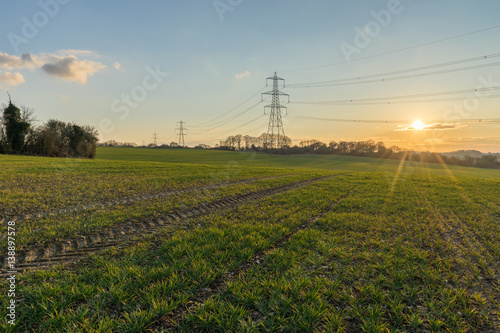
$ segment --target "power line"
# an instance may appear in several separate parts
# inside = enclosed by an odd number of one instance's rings
[[[266,116],[263,114],[262,114],[257,117],[239,126],[232,128],[229,130],[224,132],[219,135],[219,138],[224,136],[228,134],[244,127]],[[211,139],[215,139],[215,137],[211,137],[213,138],[208,138]],[[261,127],[263,126],[258,126]],[[253,128],[252,130],[254,130]],[[248,132],[250,132],[249,130]]]
[[[470,32],[452,36],[437,40],[408,47],[390,51],[369,56],[362,57],[355,59],[342,61],[334,63],[316,66],[308,67],[299,69],[280,71],[286,73],[317,69],[322,68],[343,64],[347,64],[352,62],[374,58],[386,55],[400,52],[433,44],[439,43],[445,41],[470,35],[482,32],[489,30],[500,28],[500,24],[492,27],[485,28]]]
[[[335,104],[338,105],[380,105],[403,104],[412,104],[429,103],[444,102],[463,101],[467,98],[464,96],[459,97],[439,98],[429,99],[407,100],[384,101],[378,102],[361,102],[355,103]],[[480,100],[491,99],[496,98],[500,98],[500,95],[496,95],[494,96],[484,96],[474,97],[475,99]],[[329,104],[324,104],[325,106]]]
[[[304,116],[293,116],[296,118],[312,120],[339,122],[365,123],[388,124],[410,124],[415,120],[383,120],[349,119],[343,119],[327,118]],[[450,121],[442,120],[429,120],[425,122],[429,123],[437,123],[454,124],[477,123],[500,123],[500,118],[494,118],[490,119],[466,119]]]
[[[221,118],[235,110],[239,107],[241,106],[257,95],[263,90],[267,87],[262,87],[255,93],[254,93],[249,97],[242,102],[237,105],[224,113],[210,120],[200,124],[194,125],[194,127],[201,127],[205,125],[209,124]]]
[[[212,126],[218,127],[226,124],[238,118],[246,113],[256,107],[263,102],[262,100],[241,112],[228,119],[225,120],[217,124],[216,124]],[[194,134],[198,135],[202,135],[206,133],[203,132],[210,132],[214,130],[216,130],[216,128],[210,128],[212,129],[207,129],[197,133]]]
[[[255,104],[241,112],[226,120],[222,122],[217,124],[217,126],[221,126],[226,124],[238,118],[246,113],[256,107],[264,101],[260,101]]]
[[[286,86],[289,87],[299,85],[317,84],[326,83],[332,83],[350,81],[362,79],[372,78],[382,76],[399,74],[403,74],[407,72],[417,71],[430,69],[459,64],[476,61],[500,57],[500,53],[493,54],[475,57],[458,60],[436,64],[418,67],[407,69],[395,71],[376,74],[359,77],[354,77],[342,79],[333,80],[325,81],[313,82],[298,84],[290,84]]]
[[[257,130],[258,129],[260,129],[266,127],[268,123],[267,122],[264,124],[262,124],[258,126],[246,131],[246,133],[251,133]],[[261,119],[261,117],[260,117],[256,119]]]
[[[354,81],[341,83],[321,84],[308,85],[300,86],[302,85],[289,86],[287,87],[294,88],[315,88],[319,87],[340,86],[356,84],[372,83],[379,82],[384,82],[404,79],[436,75],[440,74],[444,74],[462,71],[483,68],[492,67],[500,65],[500,62],[493,63],[460,68],[437,71],[410,75],[388,78],[365,80]]]
[[[500,86],[493,86],[495,87],[480,88],[451,91],[440,92],[398,96],[380,97],[373,98],[353,99],[342,100],[326,101],[300,102],[292,102],[292,104],[306,104],[331,105],[338,105],[345,104],[349,105],[360,104],[388,104],[393,103],[393,100],[398,100],[416,98],[439,96],[481,92],[495,90],[499,90]],[[479,99],[483,97],[487,98],[498,97],[496,96],[475,96]],[[405,102],[422,102],[422,100],[417,101],[402,101]],[[434,100],[429,100],[426,102],[433,101]]]
[[[458,62],[451,62],[402,70],[371,75],[354,77],[342,79],[294,84],[287,85],[290,88],[308,88],[332,86],[349,85],[354,84],[367,83],[380,82],[403,79],[449,73],[468,70],[497,66],[500,65],[500,62],[491,63],[458,68],[454,68],[431,72],[421,73],[403,76],[392,77],[382,77],[385,76],[408,73],[429,69],[447,66],[458,63]],[[500,54],[496,54],[494,55],[481,57],[480,59],[488,59],[500,56]],[[459,61],[462,62],[477,61],[479,58],[472,58]],[[379,78],[377,79],[371,79],[373,78]]]
[[[175,138],[176,134],[176,129],[175,129],[171,131],[167,134],[167,143],[174,138]]]

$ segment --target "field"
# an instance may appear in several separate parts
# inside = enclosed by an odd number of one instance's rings
[[[395,160],[347,156],[315,155],[311,154],[287,156],[269,155],[260,153],[198,150],[170,149],[151,149],[119,148],[99,147],[98,152],[98,159],[121,161],[151,161],[171,163],[188,163],[214,165],[222,165],[281,168],[297,168],[331,170],[344,170],[368,172],[387,172],[393,175],[400,169],[400,173],[408,175],[415,174],[451,176],[460,176],[486,178],[500,178],[500,170],[472,168],[457,166],[449,166],[431,163],[407,162],[400,166],[400,161]]]
[[[16,297],[16,326],[8,324],[6,305],[0,308],[2,332],[142,332],[146,331],[237,332],[499,332],[500,325],[500,171],[369,159],[337,156],[272,156],[260,154],[215,151],[100,148],[97,160],[79,160],[0,156],[0,236],[2,274],[7,271],[8,221],[15,221],[17,266]],[[3,283],[0,292],[1,304],[9,304],[8,285]]]

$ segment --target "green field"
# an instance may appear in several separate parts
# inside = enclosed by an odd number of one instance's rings
[[[398,161],[323,155],[281,156],[233,152],[171,149],[99,148],[97,160],[79,160],[8,156],[0,156],[0,202],[2,273],[7,271],[6,263],[8,222],[14,224],[18,274],[16,288],[16,326],[7,323],[8,308],[2,305],[0,332],[158,332],[167,331],[214,332],[499,332],[500,325],[500,171],[416,163],[402,164]],[[1,305],[11,302],[5,282],[0,289]]]
[[[400,165],[400,161],[396,160],[336,155],[320,155],[312,154],[284,156],[278,155],[270,155],[262,153],[183,149],[125,148],[105,147],[99,147],[97,158],[100,159],[120,161],[151,161],[173,163],[187,163],[215,165],[225,165],[230,164],[235,165],[257,167],[322,169],[323,170],[344,170],[370,172],[383,172],[396,173]],[[488,178],[500,178],[500,170],[455,166],[450,166],[432,163],[407,162],[402,165],[401,172],[405,174],[423,174],[449,176],[449,175]]]

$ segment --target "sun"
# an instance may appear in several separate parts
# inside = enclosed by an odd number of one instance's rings
[[[418,120],[417,120],[413,122],[412,127],[413,129],[418,130],[423,130],[425,126],[424,125],[422,121]]]

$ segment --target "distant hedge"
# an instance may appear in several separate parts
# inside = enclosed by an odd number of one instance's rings
[[[67,123],[57,120],[50,120],[41,126],[35,127],[32,124],[33,120],[32,113],[28,112],[23,114],[20,109],[9,101],[9,105],[4,108],[3,115],[3,121],[0,125],[0,154],[18,154],[33,155],[53,157],[71,157],[94,158],[96,154],[96,147],[98,140],[98,135],[96,130],[90,126],[83,126],[72,123]]]

